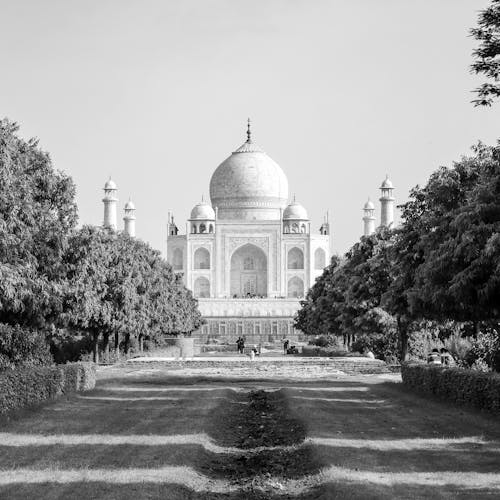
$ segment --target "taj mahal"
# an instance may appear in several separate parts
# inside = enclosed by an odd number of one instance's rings
[[[306,209],[294,198],[290,201],[288,181],[283,169],[253,141],[249,119],[246,141],[216,168],[210,180],[210,201],[202,201],[194,206],[186,225],[186,234],[181,234],[172,213],[168,212],[167,231],[167,259],[175,272],[181,274],[184,282],[198,300],[205,323],[196,334],[203,342],[218,341],[234,342],[241,335],[250,343],[272,342],[286,337],[293,339],[301,333],[294,329],[293,320],[303,298],[330,260],[332,244],[329,216],[327,212],[317,234],[313,230]],[[393,185],[387,177],[381,185],[381,225],[391,226],[394,219]],[[104,187],[104,225],[116,230],[116,185],[110,179]],[[364,235],[375,232],[375,206],[369,199],[363,208]],[[135,236],[135,205],[129,200],[125,207],[124,228],[131,236]]]

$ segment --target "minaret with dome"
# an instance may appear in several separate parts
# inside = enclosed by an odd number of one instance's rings
[[[209,184],[210,203],[203,200],[194,206],[186,225],[186,234],[180,234],[172,214],[168,214],[167,235],[167,258],[175,271],[182,274],[185,284],[199,300],[199,307],[206,321],[198,335],[206,341],[224,339],[231,342],[244,335],[248,342],[262,343],[294,336],[293,317],[300,306],[300,301],[330,260],[330,232],[328,219],[324,221],[319,234],[313,234],[306,209],[294,198],[290,203],[287,177],[281,167],[253,141],[249,119],[246,141],[215,169]]]
[[[117,211],[118,201],[117,193],[118,189],[116,184],[110,177],[104,186],[104,196],[102,200],[104,207],[104,214],[102,227],[109,231],[114,232],[118,231],[117,222]],[[135,228],[136,215],[135,217],[135,205],[130,198],[124,207],[124,218],[123,216],[124,227],[123,232],[134,238],[136,233]]]
[[[394,225],[394,217],[395,199],[393,195],[394,187],[387,174],[380,187],[381,195],[379,199],[380,203],[380,227],[392,228]],[[375,206],[369,197],[368,200],[363,207],[363,235],[368,236],[376,232],[375,219]]]

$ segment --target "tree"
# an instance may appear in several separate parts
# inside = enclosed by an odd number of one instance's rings
[[[482,74],[492,82],[485,83],[475,90],[479,98],[472,102],[477,106],[491,106],[494,100],[500,96],[500,0],[492,0],[491,5],[479,14],[478,26],[472,29],[471,34],[480,42],[479,46],[473,53],[475,60],[471,67],[476,74]]]
[[[86,226],[72,235],[64,260],[67,276],[66,287],[65,316],[67,323],[90,334],[93,340],[94,361],[99,361],[99,340],[103,339],[104,351],[108,350],[110,338],[114,337],[116,350],[122,338],[127,352],[131,337],[137,337],[141,343],[145,336],[157,337],[164,334],[188,333],[201,326],[201,316],[197,308],[197,302],[157,251],[145,243],[122,233],[115,233],[99,228]]]
[[[427,189],[428,196],[451,184],[456,185],[459,195],[451,205],[448,200],[446,210],[428,210],[424,217],[432,224],[432,230],[421,235],[419,246],[424,256],[424,261],[416,270],[415,299],[425,306],[429,316],[438,319],[452,319],[458,321],[470,321],[476,324],[482,321],[498,321],[500,317],[500,218],[500,147],[487,147],[481,144],[474,148],[474,157],[464,158],[451,169],[442,169],[430,179]]]
[[[75,189],[70,177],[53,169],[49,155],[39,149],[37,140],[33,139],[26,141],[16,136],[19,126],[5,119],[0,121],[0,323],[17,324],[35,328],[47,326],[60,312],[62,300],[61,280],[63,273],[61,266],[61,257],[65,248],[68,234],[76,224],[77,211],[74,199]]]
[[[340,335],[338,317],[339,319],[341,305],[343,298],[343,294],[336,280],[336,275],[341,265],[341,261],[337,256],[332,257],[330,265],[325,268],[322,274],[317,278],[315,283],[308,291],[306,295],[305,300],[301,301],[301,307],[297,313],[294,326],[302,331],[307,335]]]
[[[432,174],[427,184],[422,188],[418,186],[411,191],[409,201],[402,206],[402,223],[395,233],[395,239],[392,248],[391,284],[383,300],[384,307],[397,318],[402,354],[405,359],[409,334],[425,320],[443,323],[450,321],[459,322],[473,322],[478,328],[481,321],[498,321],[500,296],[499,239],[500,206],[498,199],[500,188],[499,147],[491,148],[480,144],[473,149],[475,155],[463,158],[451,168],[441,168]]]
[[[325,270],[308,293],[296,318],[296,326],[309,335],[327,334],[343,335],[345,345],[350,346],[358,333],[374,334],[386,332],[391,323],[390,315],[381,308],[382,297],[390,283],[390,264],[388,251],[392,243],[392,231],[382,228],[376,234],[364,237],[347,252],[344,261],[334,257],[331,264]]]

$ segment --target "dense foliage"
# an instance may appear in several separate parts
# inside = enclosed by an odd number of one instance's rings
[[[0,373],[0,415],[15,410],[31,405],[38,404],[61,395],[79,391],[84,391],[93,389],[96,383],[95,368],[91,363],[72,363],[58,366],[38,366],[22,367]]]
[[[408,202],[401,206],[401,226],[392,230],[383,228],[356,243],[341,261],[335,257],[309,291],[296,318],[296,326],[311,335],[343,335],[349,344],[354,335],[362,335],[363,342],[354,343],[356,348],[368,347],[387,359],[397,337],[399,359],[407,359],[408,341],[431,326],[438,329],[440,342],[453,333],[450,325],[458,325],[462,335],[475,335],[488,330],[493,339],[489,342],[490,356],[481,355],[490,368],[497,368],[495,349],[499,346],[500,296],[500,147],[488,147],[480,144],[474,148],[472,156],[463,158],[451,168],[441,168],[432,174],[427,184],[413,189]]]
[[[438,396],[453,402],[491,411],[500,411],[500,375],[458,368],[447,368],[418,364],[404,364],[401,369],[403,384],[417,391]]]
[[[481,86],[476,91],[478,98],[474,101],[475,105],[491,105],[494,99],[500,97],[500,0],[492,0],[491,5],[480,13],[477,27],[471,30],[472,35],[480,42],[479,47],[473,53],[475,60],[472,65],[472,69],[475,73],[484,75],[489,81]]]
[[[201,316],[197,309],[197,302],[157,251],[145,243],[122,233],[114,233],[98,228],[86,226],[72,235],[69,240],[68,250],[63,258],[67,272],[67,293],[64,304],[64,315],[69,325],[89,333],[94,341],[94,357],[98,357],[98,341],[102,335],[105,351],[111,336],[115,339],[115,349],[119,346],[120,336],[125,340],[125,349],[128,350],[131,335],[142,341],[145,337],[154,338],[164,334],[190,333],[201,325]]]
[[[36,330],[14,325],[0,324],[0,371],[20,366],[32,366],[47,365],[52,363],[52,357],[45,336]]]
[[[61,259],[64,252],[67,235],[75,226],[77,218],[76,206],[74,200],[75,190],[72,180],[66,175],[53,169],[49,155],[39,149],[37,141],[33,139],[25,141],[17,136],[18,126],[5,119],[0,121],[0,323],[17,324],[44,328],[61,310],[62,289],[61,285],[64,272],[61,265]]]
[[[72,180],[66,175],[53,169],[49,156],[39,148],[36,140],[25,141],[17,136],[18,126],[7,120],[0,120],[0,370],[26,364],[47,364],[52,362],[48,344],[57,361],[76,360],[79,356],[74,346],[87,347],[89,335],[94,351],[94,359],[98,360],[98,346],[101,341],[104,351],[108,349],[110,337],[114,339],[116,349],[121,345],[126,351],[136,338],[140,347],[144,338],[155,339],[164,334],[185,334],[197,329],[202,324],[197,302],[158,252],[139,240],[123,234],[92,227],[76,229],[77,211],[74,199],[75,189]]]

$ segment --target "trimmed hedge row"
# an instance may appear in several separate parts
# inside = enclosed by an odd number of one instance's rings
[[[402,364],[401,371],[403,384],[420,392],[433,394],[457,403],[493,411],[500,411],[500,374],[488,373],[458,368],[447,368],[422,364]]]
[[[331,347],[323,347],[311,345],[307,345],[302,347],[301,355],[305,357],[362,357],[362,354],[339,350],[339,348]]]
[[[24,367],[10,370],[0,373],[0,414],[4,414],[10,411],[42,402],[68,393],[93,389],[96,381],[95,366],[91,363],[83,363],[69,363],[64,365]]]

